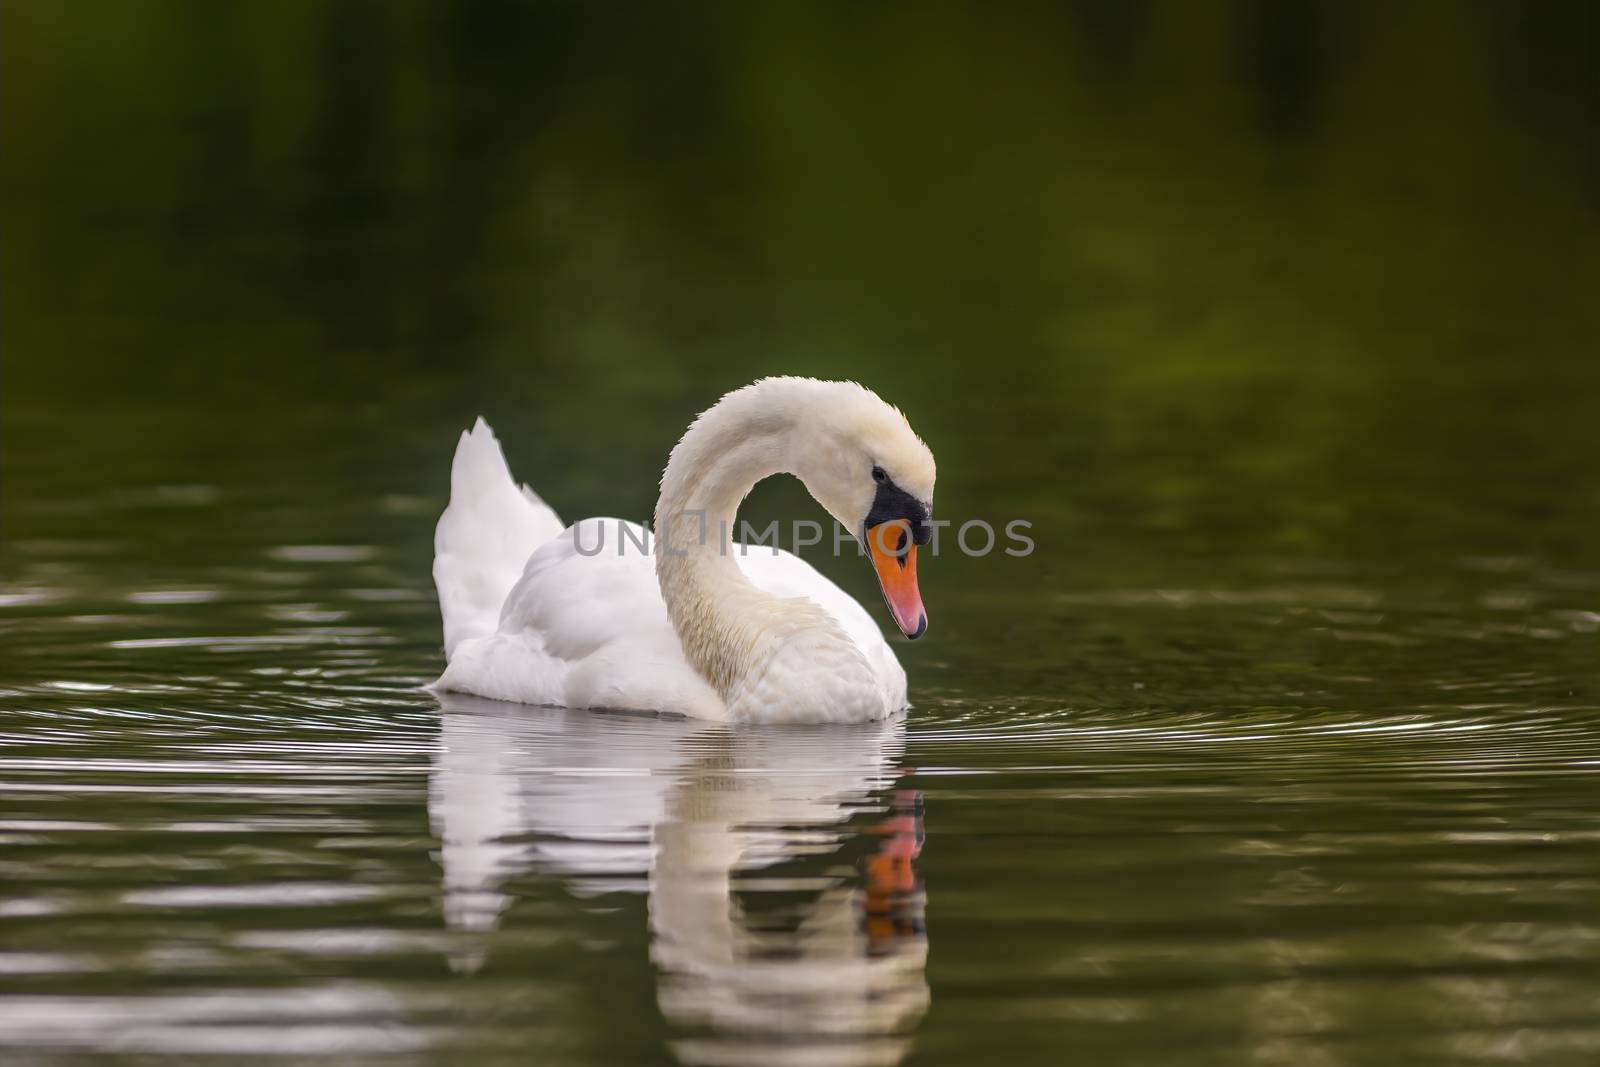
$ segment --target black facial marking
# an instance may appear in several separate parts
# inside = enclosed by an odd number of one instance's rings
[[[899,519],[909,520],[911,527],[914,544],[923,545],[930,541],[932,533],[929,511],[921,502],[897,486],[886,474],[878,483],[874,500],[864,524],[868,530],[882,523]],[[881,468],[874,468],[874,480]],[[902,566],[905,560],[903,554],[901,558]]]

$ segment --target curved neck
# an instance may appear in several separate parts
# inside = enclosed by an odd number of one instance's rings
[[[654,519],[656,570],[665,604],[689,661],[725,699],[748,670],[766,627],[775,620],[761,607],[774,599],[757,588],[745,577],[734,556],[732,537],[737,506],[759,480],[789,470],[790,438],[795,426],[796,389],[765,383],[730,394],[696,419],[673,450],[664,473]]]
[[[674,560],[690,560],[698,567],[707,567],[743,578],[728,549],[738,505],[760,479],[786,472],[785,457],[789,426],[777,421],[756,421],[712,408],[690,427],[673,451],[663,477],[654,520],[658,541],[657,568]]]

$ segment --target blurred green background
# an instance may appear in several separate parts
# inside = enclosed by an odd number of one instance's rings
[[[689,416],[726,390],[769,372],[858,378],[905,408],[941,460],[940,513],[1039,519],[1049,548],[1350,557],[1539,553],[1595,561],[1600,499],[1592,409],[1600,382],[1600,65],[1594,61],[1600,10],[1590,3],[1249,3],[591,5],[567,3],[8,3],[3,10],[4,475],[12,499],[109,483],[297,480],[303,493],[347,491],[354,477],[388,490],[439,495],[454,431],[482,411],[499,427],[516,469],[568,515],[648,512],[661,462]]]

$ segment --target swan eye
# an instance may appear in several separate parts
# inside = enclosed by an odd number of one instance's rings
[[[885,471],[879,466],[875,465],[872,469],[872,476],[874,481],[881,484],[887,481],[888,477]]]

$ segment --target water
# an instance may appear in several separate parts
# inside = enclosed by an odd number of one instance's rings
[[[137,20],[12,4],[2,10],[5,276],[0,636],[0,1060],[625,1063],[1590,1064],[1600,1052],[1600,553],[1594,403],[1600,392],[1592,16],[1582,4],[1425,9],[1405,21],[1354,5],[1084,7],[1001,15],[768,9],[620,20],[511,5],[155,7]],[[862,379],[905,407],[940,459],[939,515],[1034,522],[1035,555],[920,560],[931,633],[902,651],[916,705],[907,720],[864,729],[760,730],[433,698],[420,687],[441,667],[428,560],[455,434],[481,411],[497,425],[515,469],[566,515],[647,516],[664,456],[692,414],[725,389],[776,371]],[[801,490],[774,482],[751,497],[753,520],[820,516]],[[864,562],[814,560],[878,612]]]

